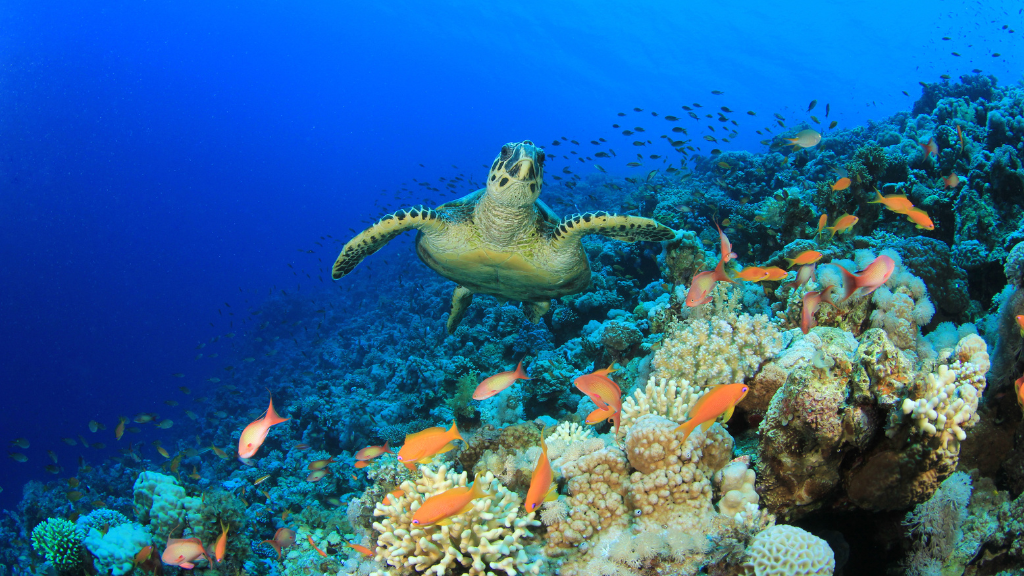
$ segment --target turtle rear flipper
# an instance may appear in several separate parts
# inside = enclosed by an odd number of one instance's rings
[[[465,315],[473,299],[473,293],[468,289],[462,286],[456,286],[452,298],[451,308],[447,324],[447,332],[452,335]]]
[[[560,223],[552,234],[552,243],[556,248],[567,242],[577,241],[583,235],[596,234],[626,242],[649,241],[663,241],[675,238],[675,231],[649,218],[636,216],[620,215],[598,211],[567,216]]]
[[[539,322],[543,316],[550,308],[551,304],[550,300],[546,301],[528,302],[524,301],[522,304],[522,310],[529,321],[533,323]]]
[[[426,232],[441,232],[446,225],[434,210],[421,206],[399,210],[383,217],[376,223],[357,235],[344,246],[333,267],[332,278],[338,279],[350,273],[363,259],[379,250],[398,235],[409,230],[416,229]]]

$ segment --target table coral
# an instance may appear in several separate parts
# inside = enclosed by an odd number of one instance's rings
[[[443,464],[436,471],[427,466],[420,467],[423,476],[414,482],[406,481],[400,487],[406,492],[388,505],[378,503],[373,515],[383,518],[372,526],[379,534],[376,542],[375,559],[392,567],[372,573],[377,576],[395,576],[414,572],[440,576],[465,570],[467,574],[492,576],[501,572],[511,576],[518,573],[541,574],[543,559],[531,560],[525,549],[526,541],[534,536],[529,528],[541,525],[532,514],[521,516],[522,498],[502,486],[489,472],[476,481],[485,483],[493,496],[476,499],[471,511],[451,517],[451,524],[413,527],[412,517],[426,499],[458,486],[468,486],[467,474],[451,472]]]

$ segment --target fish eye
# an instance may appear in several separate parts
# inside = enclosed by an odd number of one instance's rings
[[[635,509],[634,511],[634,515],[638,517],[642,515],[642,510],[638,509]]]
[[[748,387],[747,386],[743,386],[741,390],[742,392],[746,392],[748,391]]]
[[[417,525],[419,524],[419,521],[414,519],[413,521],[412,519],[412,524]]]

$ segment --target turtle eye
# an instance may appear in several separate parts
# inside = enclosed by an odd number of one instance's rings
[[[512,154],[512,149],[507,145],[503,145],[501,149],[500,156],[500,161],[506,161],[511,158]]]

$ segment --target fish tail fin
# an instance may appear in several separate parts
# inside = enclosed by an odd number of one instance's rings
[[[388,440],[383,447],[382,453],[386,453],[393,454],[393,452],[391,452],[389,444],[389,440]]]
[[[549,502],[556,501],[558,498],[557,484],[553,481],[543,499],[543,502]]]
[[[695,419],[691,419],[678,426],[674,431],[676,432],[683,431],[683,435],[680,441],[682,445],[693,430],[699,423],[694,420]]]
[[[281,557],[281,545],[274,540],[265,540],[260,542],[260,544],[268,544],[275,549],[278,555],[279,561]]]
[[[612,418],[614,425],[614,431],[616,436],[618,435],[620,426],[620,422],[621,410],[617,410],[613,413]]]
[[[868,203],[882,203],[884,202],[884,198],[876,187],[874,190],[876,194],[876,196],[875,200],[868,201]]]
[[[452,425],[448,432],[452,437],[453,439],[457,439],[456,438],[465,442],[464,438],[460,434],[458,429],[456,420],[453,420]]]
[[[274,408],[273,403],[271,397],[270,403],[268,409],[266,413],[265,419],[270,426],[288,421],[291,418],[284,418],[279,415]]]
[[[843,278],[843,284],[844,296],[841,301],[845,301],[850,298],[857,289],[857,276],[847,270],[842,266],[838,264],[832,264],[835,266],[841,271]]]
[[[482,481],[480,472],[475,475],[472,492],[473,499],[485,497],[493,497],[494,493],[486,491],[485,487],[489,487],[488,483]]]
[[[792,268],[795,264],[796,260],[791,258],[785,258],[785,259],[789,264],[787,268]]]
[[[517,367],[515,374],[516,378],[520,379],[529,380],[531,379],[527,374],[525,370],[522,365],[522,360],[520,360]]]
[[[725,271],[724,265],[726,261],[723,257],[719,262],[714,271],[713,279],[717,281],[722,281],[732,283],[735,281],[731,279]]]

